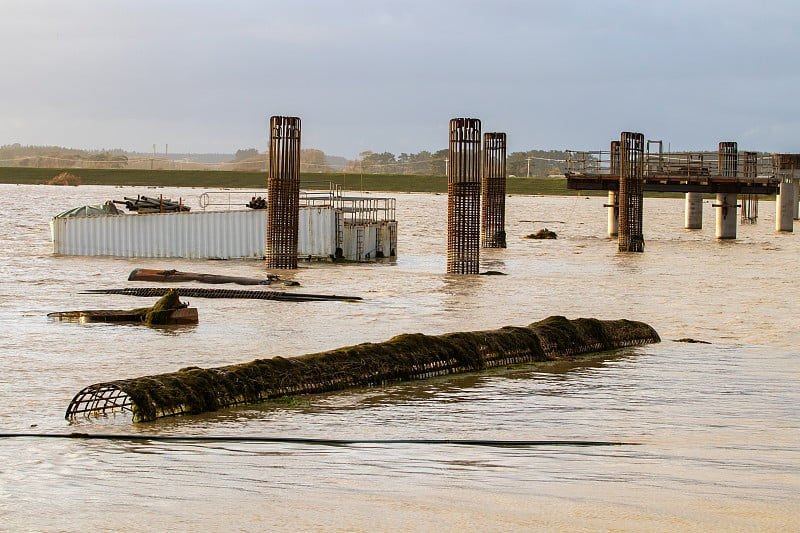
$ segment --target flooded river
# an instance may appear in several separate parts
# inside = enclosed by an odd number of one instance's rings
[[[201,317],[197,326],[161,327],[53,322],[46,313],[79,309],[127,309],[153,304],[151,299],[81,293],[88,289],[126,287],[133,268],[152,268],[255,277],[266,275],[263,262],[67,257],[52,255],[48,221],[68,208],[141,194],[180,198],[197,211],[202,190],[0,185],[0,433],[66,434],[70,432],[183,436],[294,437],[357,439],[608,440],[638,444],[612,447],[545,446],[509,447],[395,443],[336,446],[278,443],[0,438],[0,531],[541,531],[796,531],[800,520],[800,324],[798,320],[800,235],[774,232],[774,203],[762,201],[759,224],[739,226],[737,241],[714,240],[714,211],[707,198],[703,230],[683,230],[683,200],[645,199],[645,253],[620,255],[606,233],[605,197],[509,197],[507,203],[508,249],[481,251],[481,270],[500,270],[505,276],[446,275],[446,195],[397,194],[398,258],[393,262],[354,265],[306,264],[279,275],[302,285],[284,290],[364,297],[360,302],[277,302],[261,300],[189,299]],[[124,416],[66,422],[63,415],[72,396],[91,383],[174,371],[185,366],[220,366],[264,357],[300,355],[357,343],[382,341],[402,332],[441,333],[528,324],[551,315],[646,321],[662,335],[660,344],[621,350],[597,360],[544,370],[524,366],[485,375],[466,375],[261,404],[134,425]],[[521,238],[547,226],[559,239],[540,241]],[[681,338],[699,339],[710,344],[673,342]]]

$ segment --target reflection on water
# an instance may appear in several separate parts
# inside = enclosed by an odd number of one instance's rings
[[[617,254],[615,242],[605,238],[605,198],[507,198],[508,250],[483,250],[481,272],[497,270],[506,276],[453,276],[445,274],[446,195],[398,194],[399,255],[395,263],[359,265],[304,264],[281,277],[302,284],[280,290],[362,295],[363,302],[289,302],[195,299],[200,324],[177,327],[58,323],[45,318],[49,312],[67,309],[125,309],[153,304],[148,299],[81,293],[88,289],[123,287],[133,268],[157,268],[256,277],[265,275],[261,261],[57,257],[50,254],[49,217],[68,208],[143,193],[134,189],[97,187],[0,186],[5,200],[19,209],[0,213],[4,252],[0,269],[0,426],[4,431],[79,432],[150,435],[279,436],[355,439],[609,440],[641,443],[613,448],[489,448],[448,445],[373,444],[334,447],[268,443],[0,439],[0,513],[8,530],[340,530],[638,530],[791,530],[797,522],[799,398],[794,269],[800,246],[797,235],[775,234],[772,205],[766,202],[758,225],[740,226],[736,242],[716,242],[712,209],[706,207],[704,230],[683,230],[683,200],[645,200],[645,254]],[[90,383],[175,371],[186,366],[214,367],[266,357],[299,355],[362,342],[379,342],[403,332],[441,333],[526,324],[553,315],[640,319],[654,326],[665,342],[548,368],[522,367],[249,406],[134,425],[124,415],[67,424],[63,414],[72,395]],[[555,241],[535,241],[522,238],[546,224],[559,234]],[[165,196],[192,199],[193,190],[162,190]],[[669,342],[686,337],[709,341],[708,345]]]

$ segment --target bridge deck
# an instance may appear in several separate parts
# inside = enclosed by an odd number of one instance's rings
[[[780,180],[773,156],[760,155],[754,152],[740,152],[736,157],[734,164],[721,167],[717,153],[707,152],[649,152],[649,146],[654,144],[660,147],[660,141],[648,141],[648,151],[642,156],[644,191],[671,192],[729,193],[767,195],[778,194]],[[568,188],[578,190],[619,190],[619,170],[614,162],[610,151],[568,151],[566,176]]]
[[[663,192],[684,192],[723,193],[773,195],[778,193],[779,181],[775,176],[761,176],[746,179],[707,175],[701,175],[688,177],[684,174],[679,175],[666,172],[654,172],[644,177],[644,191]],[[600,190],[615,191],[619,189],[619,176],[613,176],[606,172],[587,173],[567,172],[567,188],[575,190]]]

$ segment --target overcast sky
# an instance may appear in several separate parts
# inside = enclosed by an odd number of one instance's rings
[[[507,132],[510,152],[534,149],[604,149],[622,131],[636,131],[675,149],[716,149],[718,141],[738,140],[740,150],[800,153],[800,3],[796,0],[607,0],[395,0],[228,0],[224,1],[117,0],[0,0],[0,144],[55,145],[88,149],[114,148],[163,153],[167,144],[171,153],[232,152],[244,148],[266,149],[270,115],[301,116],[303,146],[350,158],[365,150],[398,154],[445,148],[451,117],[480,118],[483,132]]]

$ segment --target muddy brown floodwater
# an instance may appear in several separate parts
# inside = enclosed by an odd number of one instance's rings
[[[774,203],[762,201],[759,224],[739,226],[737,241],[715,241],[712,199],[706,199],[703,230],[683,230],[683,200],[645,199],[644,216],[645,253],[621,255],[606,237],[604,197],[508,197],[507,204],[508,249],[482,250],[481,270],[502,271],[506,276],[446,275],[446,195],[397,194],[398,257],[395,262],[353,265],[307,264],[281,275],[302,285],[285,290],[363,296],[360,302],[282,302],[255,300],[191,299],[201,316],[199,325],[176,327],[64,323],[46,319],[47,312],[77,309],[124,309],[153,304],[150,300],[120,295],[81,294],[82,290],[131,286],[126,277],[135,267],[263,278],[263,262],[63,257],[51,254],[49,217],[70,208],[149,192],[182,199],[196,210],[202,190],[0,185],[0,432],[97,433],[180,436],[295,437],[350,439],[608,440],[640,443],[615,447],[500,447],[399,443],[323,446],[283,443],[0,438],[0,530],[14,531],[291,530],[387,531],[598,531],[787,531],[797,529],[800,486],[800,336],[796,272],[800,235],[774,232]],[[267,357],[300,355],[415,332],[435,334],[529,324],[551,315],[640,320],[656,328],[663,343],[623,349],[594,360],[547,369],[526,367],[308,397],[134,424],[124,416],[66,422],[63,415],[72,396],[90,383],[170,372],[189,366],[215,367]],[[523,239],[544,226],[558,234],[556,241]],[[673,342],[686,337],[711,343]]]

